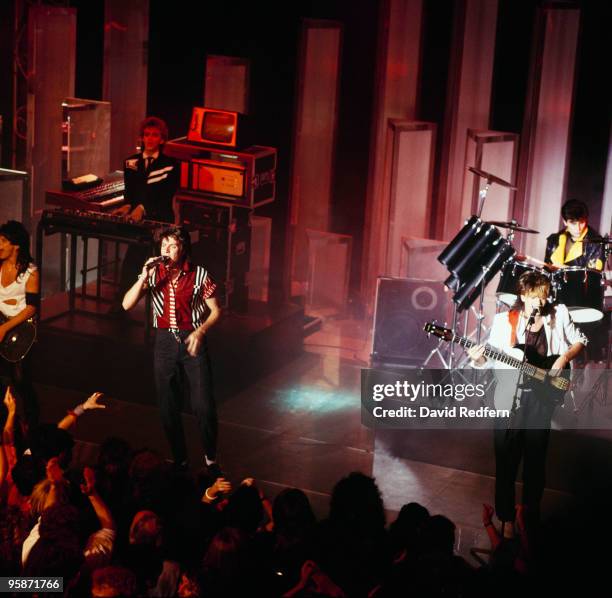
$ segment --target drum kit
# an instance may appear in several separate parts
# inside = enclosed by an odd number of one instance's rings
[[[467,220],[464,226],[437,258],[446,267],[450,274],[445,284],[454,294],[452,298],[454,304],[453,331],[457,324],[457,313],[468,309],[480,296],[480,308],[478,312],[477,344],[480,342],[483,314],[484,289],[499,271],[501,275],[496,292],[498,310],[513,306],[517,300],[517,285],[519,277],[526,272],[538,272],[551,280],[551,291],[549,301],[565,304],[571,313],[573,320],[578,323],[596,322],[604,317],[604,293],[606,281],[604,272],[589,267],[572,267],[556,268],[532,257],[519,255],[512,243],[516,233],[539,234],[539,231],[522,226],[515,219],[507,222],[494,221],[486,222],[480,219],[489,184],[495,183],[511,190],[517,189],[513,185],[484,171],[470,167],[469,171],[486,180],[486,185],[480,193],[480,203],[478,213]],[[602,245],[605,255],[604,264],[612,250],[612,238],[606,237],[582,241]],[[499,229],[507,229],[507,235],[503,236]],[[452,352],[448,365],[452,368]]]

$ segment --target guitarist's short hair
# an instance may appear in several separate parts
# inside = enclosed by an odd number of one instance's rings
[[[526,295],[534,293],[544,298],[547,298],[549,294],[551,285],[550,280],[547,276],[541,273],[532,271],[530,272],[526,272],[520,276],[517,285],[518,295]]]

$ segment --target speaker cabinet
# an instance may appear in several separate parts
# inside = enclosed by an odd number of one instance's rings
[[[185,194],[179,194],[175,197],[180,221],[191,230],[192,242],[192,256],[194,263],[205,266],[219,287],[219,298],[222,306],[237,312],[246,312],[248,301],[248,276],[250,256],[251,233],[250,220],[250,210],[204,203],[198,197],[191,197]]]
[[[372,353],[372,367],[383,365],[414,365],[426,359],[433,346],[423,330],[424,323],[430,321],[446,322],[447,316],[448,302],[442,282],[407,278],[378,277],[377,286]]]

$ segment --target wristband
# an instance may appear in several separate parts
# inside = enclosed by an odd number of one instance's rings
[[[80,404],[74,408],[73,413],[76,417],[78,417],[83,414],[85,410],[82,404]]]
[[[208,487],[205,491],[205,496],[208,500],[212,501],[216,500],[216,496],[214,497],[209,496],[208,492],[209,488]]]

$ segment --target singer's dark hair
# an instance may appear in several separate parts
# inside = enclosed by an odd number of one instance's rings
[[[20,276],[26,272],[33,259],[30,253],[30,237],[28,232],[21,222],[10,220],[0,226],[0,236],[4,237],[13,245],[18,246],[17,261],[17,275]]]
[[[185,227],[177,226],[169,226],[161,231],[158,236],[160,245],[162,241],[167,238],[173,238],[177,241],[180,242],[185,256],[191,256],[191,240],[189,232]]]

